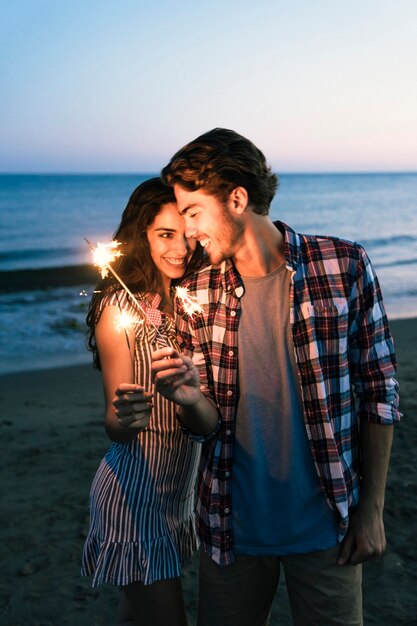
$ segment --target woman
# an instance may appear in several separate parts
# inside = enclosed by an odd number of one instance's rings
[[[90,528],[83,552],[82,575],[93,575],[93,587],[105,582],[121,586],[119,623],[183,626],[187,623],[180,577],[181,561],[197,547],[193,519],[194,484],[199,457],[199,446],[181,433],[175,417],[175,405],[151,391],[151,353],[159,344],[177,346],[170,293],[172,282],[198,266],[202,253],[196,242],[185,237],[185,222],[177,212],[174,193],[155,178],[143,183],[132,193],[114,238],[122,244],[119,249],[123,254],[112,265],[140,305],[136,303],[111,275],[102,282],[92,300],[87,318],[90,348],[93,352],[95,365],[102,370],[105,399],[105,425],[108,436],[114,442],[101,463],[92,485],[90,496]],[[120,316],[131,316],[129,324],[120,331]],[[136,620],[128,622],[128,615]]]

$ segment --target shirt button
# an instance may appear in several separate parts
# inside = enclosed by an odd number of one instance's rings
[[[227,393],[228,396],[232,396],[233,395],[233,391],[232,390],[228,390]]]
[[[231,508],[227,507],[224,509],[224,513],[228,514],[229,512],[230,514],[230,509]]]
[[[231,349],[228,353],[229,356],[233,356],[234,355],[234,351],[232,350]]]
[[[236,311],[231,311],[230,315],[233,317],[236,316]]]
[[[225,474],[226,477],[230,477],[231,473],[230,471],[226,471]]]
[[[226,435],[230,436],[232,433],[233,432],[229,429],[226,430]]]

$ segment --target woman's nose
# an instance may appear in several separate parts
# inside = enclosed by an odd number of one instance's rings
[[[180,255],[185,256],[187,255],[190,249],[190,245],[189,240],[188,241],[184,234],[184,236],[180,237],[177,238],[175,248],[176,252]]]

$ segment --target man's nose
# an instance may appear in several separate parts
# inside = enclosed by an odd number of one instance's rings
[[[193,238],[197,232],[196,229],[192,224],[186,222],[188,221],[186,219],[185,230],[185,237],[188,238]]]

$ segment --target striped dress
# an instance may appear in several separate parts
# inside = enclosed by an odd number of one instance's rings
[[[201,446],[181,433],[175,415],[175,405],[156,393],[149,426],[129,443],[113,443],[101,462],[92,484],[90,495],[90,526],[83,553],[81,575],[93,575],[92,587],[105,583],[123,586],[139,580],[146,585],[157,581],[179,576],[183,559],[198,548],[194,525],[194,488]],[[162,312],[161,323],[156,333],[157,324],[135,324],[134,381],[149,391],[151,388],[151,353],[157,347],[159,332],[166,337],[169,344],[178,349],[175,334],[174,320]],[[120,291],[102,300],[102,307],[111,305],[138,317],[125,291]],[[157,295],[148,314],[154,321],[160,313],[156,308]]]

